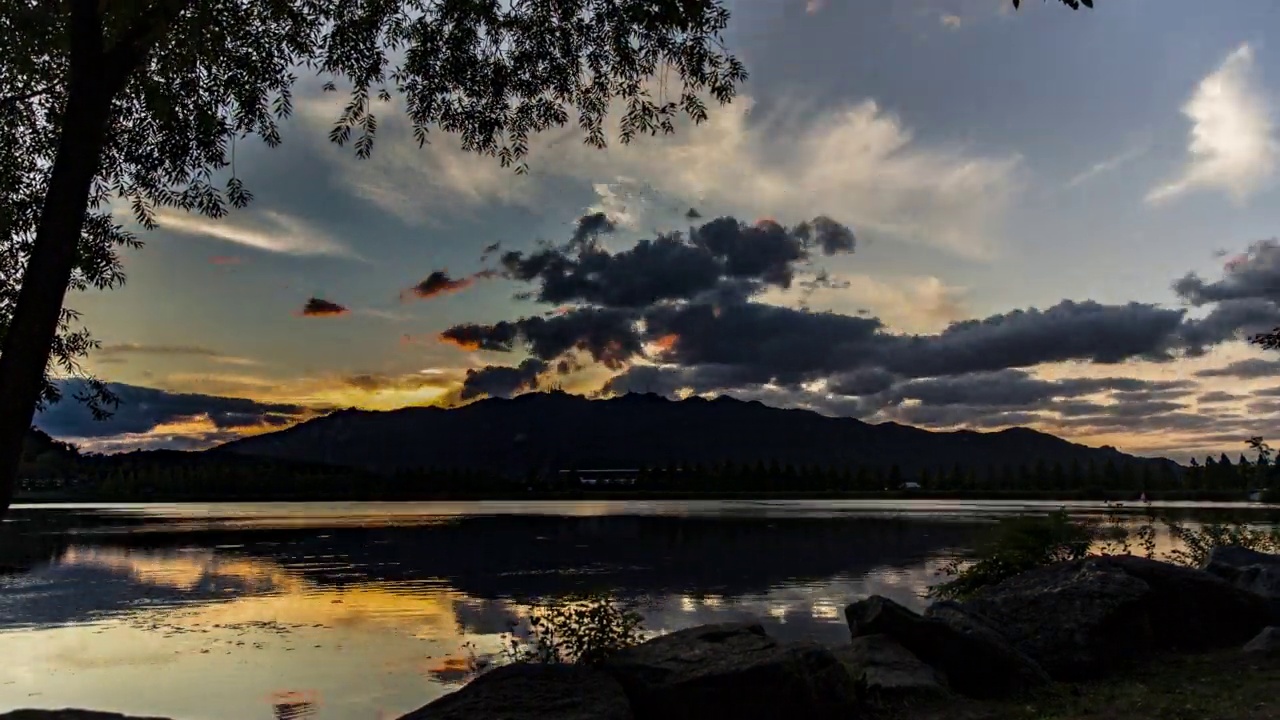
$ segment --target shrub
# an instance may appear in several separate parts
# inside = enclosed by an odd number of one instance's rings
[[[1064,508],[1044,516],[1021,516],[999,520],[988,538],[973,551],[945,566],[942,572],[954,578],[930,589],[929,596],[946,599],[962,599],[971,595],[979,589],[1030,570],[1061,562],[1086,557],[1094,540],[1094,533],[1089,526],[1072,520]]]
[[[619,649],[632,646],[643,640],[642,619],[638,612],[607,595],[586,594],[535,607],[529,619],[529,637],[519,637],[514,632],[507,636],[504,654],[509,662],[598,664]]]
[[[1203,524],[1195,528],[1189,528],[1167,519],[1164,523],[1173,537],[1181,546],[1170,551],[1167,559],[1173,562],[1194,567],[1201,567],[1215,548],[1230,545],[1240,546],[1256,551],[1274,553],[1280,552],[1280,527],[1265,529],[1254,528],[1240,522]]]
[[[1132,525],[1117,507],[1110,507],[1103,523],[1070,518],[1064,509],[1045,516],[1024,516],[999,521],[991,535],[972,552],[945,565],[941,572],[953,579],[930,588],[929,595],[934,598],[963,599],[982,588],[1027,571],[1065,561],[1080,559],[1089,555],[1139,555],[1192,567],[1201,567],[1215,547],[1236,545],[1263,552],[1280,553],[1280,526],[1261,530],[1240,521],[1208,523],[1192,528],[1166,518],[1162,522],[1174,542],[1174,547],[1163,557],[1157,558],[1156,543],[1160,521],[1149,507],[1138,524]]]

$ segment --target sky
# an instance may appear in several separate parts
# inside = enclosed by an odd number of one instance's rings
[[[1280,437],[1280,353],[1251,346],[1243,338],[1280,324],[1280,140],[1275,125],[1280,86],[1280,50],[1265,39],[1280,26],[1280,6],[1266,0],[1101,0],[1093,12],[1031,2],[1015,13],[1004,0],[733,0],[727,43],[752,75],[732,105],[712,108],[708,123],[601,151],[585,146],[572,128],[533,139],[527,176],[465,152],[447,135],[420,150],[392,108],[384,110],[372,159],[361,160],[326,139],[343,101],[304,80],[278,149],[245,140],[236,148],[236,172],[256,196],[251,206],[218,221],[168,210],[125,261],[129,282],[118,290],[72,294],[68,299],[103,345],[84,364],[124,399],[114,419],[97,423],[71,402],[44,411],[36,424],[87,449],[196,448],[273,430],[341,406],[382,410],[555,388],[592,395],[635,391],[732,396],[874,422],[894,421],[934,429],[1031,427],[1083,443],[1178,459],[1243,450],[1248,436]]]

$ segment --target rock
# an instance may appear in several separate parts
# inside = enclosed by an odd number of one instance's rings
[[[460,689],[403,716],[402,720],[631,720],[633,716],[628,700],[621,686],[605,673],[585,666],[571,665],[518,663],[498,667],[479,676]]]
[[[131,715],[121,715],[117,712],[98,712],[94,710],[73,710],[73,708],[65,708],[65,710],[16,710],[0,715],[0,720],[165,720],[164,717],[135,717]]]
[[[1268,626],[1244,646],[1243,651],[1252,654],[1257,654],[1273,658],[1280,657],[1280,626]]]
[[[619,681],[631,700],[637,720],[702,720],[713,717],[760,720],[788,717],[821,719],[846,716],[855,701],[856,688],[852,677],[829,649],[811,643],[780,643],[766,635],[760,624],[726,624],[697,627],[678,631],[617,652],[602,667]]]
[[[1206,572],[1134,556],[1107,556],[1064,563],[1026,573],[981,590],[961,605],[964,611],[998,631],[1057,680],[1078,681],[1105,677],[1159,650],[1200,651],[1242,643],[1269,623],[1270,609],[1267,601]]]
[[[1211,552],[1201,568],[1211,573],[1229,580],[1243,568],[1260,565],[1280,565],[1280,555],[1275,555],[1262,552],[1235,545],[1215,547]]]
[[[854,679],[860,693],[879,698],[936,697],[948,694],[947,682],[944,676],[903,647],[889,636],[876,634],[857,637],[848,645],[834,648],[833,652]]]
[[[1237,546],[1224,546],[1213,549],[1202,568],[1208,572],[1224,579],[1239,588],[1256,593],[1272,601],[1273,621],[1280,621],[1280,555],[1264,553]]]
[[[887,598],[874,596],[846,607],[846,619],[854,638],[871,635],[887,635],[915,656],[943,674],[952,690],[967,696],[984,699],[1012,696],[1048,682],[1045,672],[1001,636],[957,609],[944,606],[940,617],[923,617]]]

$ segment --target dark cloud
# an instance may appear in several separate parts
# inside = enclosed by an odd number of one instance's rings
[[[500,258],[507,278],[539,285],[531,295],[540,302],[552,304],[580,303],[619,308],[644,308],[668,300],[690,300],[726,282],[746,283],[754,292],[767,285],[789,288],[794,278],[796,264],[809,259],[809,246],[817,246],[826,255],[854,251],[853,232],[824,216],[790,230],[770,221],[747,225],[729,217],[709,221],[688,234],[674,233],[640,241],[628,250],[614,253],[589,240],[596,233],[612,227],[601,214],[582,218],[573,239],[565,246],[546,246],[528,254],[512,250]]]
[[[552,317],[533,316],[512,322],[504,321],[493,325],[465,324],[452,327],[441,333],[440,339],[465,349],[510,352],[522,346],[538,359],[548,363],[573,350],[586,352],[597,362],[616,369],[629,360],[643,355],[642,341],[634,326],[635,318],[633,313],[623,310],[587,307],[574,309]]]
[[[1243,298],[1220,301],[1205,318],[1187,320],[1179,330],[1179,335],[1188,354],[1193,356],[1202,355],[1209,347],[1227,341],[1243,339],[1255,334],[1266,331],[1280,324],[1280,309],[1272,300],[1257,298]]]
[[[307,301],[299,312],[300,316],[313,317],[319,317],[340,316],[348,313],[349,309],[344,306],[334,302],[319,298],[313,297]]]
[[[886,366],[905,375],[918,377],[1034,366],[1038,364],[1071,360],[1083,360],[1101,364],[1113,364],[1136,358],[1168,361],[1176,344],[1175,334],[1184,312],[1142,303],[1106,305],[1091,301],[1063,301],[1047,309],[1016,310],[982,319],[956,322],[937,335],[913,336],[893,345],[886,359]]]
[[[375,392],[389,390],[414,390],[428,388],[449,388],[456,384],[456,375],[436,374],[423,374],[419,373],[404,375],[394,375],[367,373],[344,376],[341,381],[346,385],[355,389],[367,392]]]
[[[900,379],[896,375],[880,368],[866,368],[846,373],[838,374],[827,379],[827,387],[830,392],[841,395],[854,396],[874,395],[888,390]]]
[[[602,234],[612,233],[616,227],[603,211],[583,216],[577,220],[574,233],[570,242],[573,247],[583,245]]]
[[[429,299],[442,295],[463,290],[473,285],[476,280],[489,278],[495,275],[494,271],[483,270],[472,275],[456,279],[450,277],[446,270],[436,270],[429,274],[425,279],[400,295],[402,300],[410,298]]]
[[[157,389],[110,382],[109,387],[120,399],[120,403],[111,419],[96,422],[84,406],[70,400],[53,404],[36,417],[35,424],[50,435],[57,437],[98,438],[129,433],[146,433],[161,425],[178,422],[204,415],[219,429],[230,429],[263,425],[283,425],[294,421],[308,412],[307,408],[295,404],[264,403],[246,399],[193,394],[173,393]],[[85,389],[81,381],[69,380],[61,383],[64,398],[69,398]]]
[[[1253,243],[1245,254],[1229,261],[1224,268],[1224,278],[1214,282],[1207,281],[1195,273],[1190,273],[1173,283],[1172,287],[1179,297],[1196,306],[1234,300],[1257,299],[1280,302],[1280,241],[1270,239]]]
[[[251,360],[230,355],[205,347],[190,345],[150,345],[138,343],[118,343],[103,345],[92,352],[93,358],[99,362],[123,361],[123,356],[136,355],[188,357],[205,358],[218,362],[248,365],[255,363]]]
[[[1233,362],[1223,367],[1206,369],[1196,372],[1197,377],[1232,377],[1246,379],[1280,376],[1280,360],[1269,360],[1258,358],[1252,358]]]
[[[691,207],[685,212],[684,217],[688,220],[693,220],[700,219],[704,216],[695,208]]]
[[[650,333],[679,335],[670,360],[684,365],[715,364],[741,366],[747,376],[763,381],[793,383],[875,367],[903,377],[924,377],[1001,370],[1067,360],[1082,360],[1110,364],[1133,358],[1169,359],[1176,340],[1175,333],[1183,312],[1144,304],[1104,305],[1093,302],[1064,301],[1046,310],[1020,310],[979,320],[954,323],[939,334],[906,336],[888,334],[879,319],[828,313],[816,313],[756,303],[721,306],[701,304],[656,308],[646,316]]]
[[[928,406],[962,405],[973,407],[993,407],[1031,409],[1045,407],[1055,401],[1111,391],[1113,400],[1118,395],[1128,395],[1132,401],[1147,400],[1152,393],[1172,393],[1187,394],[1189,390],[1128,378],[1072,378],[1056,380],[1039,379],[1022,370],[1008,369],[906,381],[888,390],[889,401],[896,403],[912,400]]]
[[[460,394],[461,399],[470,399],[484,395],[495,397],[510,397],[520,392],[537,389],[539,385],[539,376],[548,370],[548,364],[536,358],[528,358],[516,366],[490,366],[480,369],[469,369],[464,379]]]
[[[1201,394],[1197,398],[1197,402],[1203,404],[1208,404],[1230,402],[1244,400],[1247,396],[1220,391],[1213,391]]]

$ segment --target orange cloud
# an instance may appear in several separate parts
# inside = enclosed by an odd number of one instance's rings
[[[228,266],[239,265],[243,263],[243,259],[237,256],[213,256],[209,258],[209,262],[214,265],[223,266]]]
[[[667,334],[656,339],[653,344],[659,351],[669,351],[673,349],[679,340],[679,336],[676,334]]]
[[[467,339],[461,339],[452,337],[441,332],[437,337],[439,342],[445,344],[452,345],[466,351],[476,351],[480,349],[480,345],[478,341]]]
[[[306,303],[302,309],[295,314],[305,317],[328,317],[344,315],[349,313],[349,309],[344,306],[337,303],[319,298],[311,297]]]

